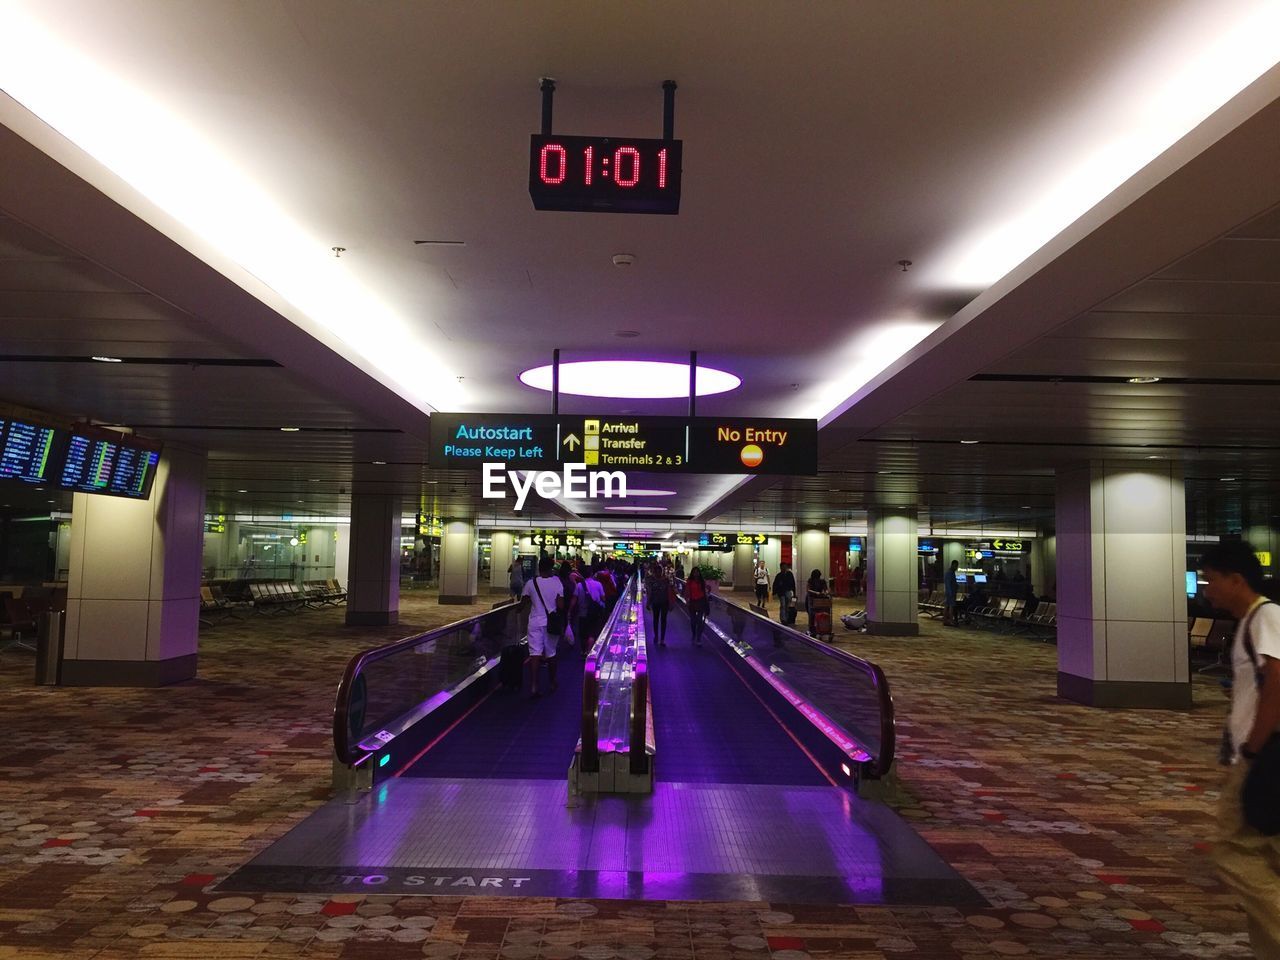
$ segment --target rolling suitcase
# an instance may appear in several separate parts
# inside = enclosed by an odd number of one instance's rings
[[[528,656],[529,650],[527,641],[502,648],[500,653],[498,670],[499,683],[503,688],[518,691],[522,688],[524,669],[524,664]]]

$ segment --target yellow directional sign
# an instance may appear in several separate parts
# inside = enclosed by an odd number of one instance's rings
[[[1017,551],[1021,551],[1025,548],[1022,540],[996,539],[992,540],[992,548],[996,550]]]
[[[584,542],[581,533],[561,531],[541,531],[533,534],[531,538],[534,545],[552,547],[560,546],[581,547]]]

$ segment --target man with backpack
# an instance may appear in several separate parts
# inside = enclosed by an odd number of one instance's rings
[[[1248,918],[1251,943],[1259,960],[1280,960],[1280,651],[1280,607],[1261,594],[1262,567],[1251,546],[1243,541],[1222,541],[1205,552],[1200,565],[1206,579],[1205,594],[1212,605],[1231,614],[1238,622],[1232,652],[1233,681],[1231,706],[1223,743],[1223,760],[1229,767],[1220,801],[1218,838],[1212,854],[1224,882],[1235,891]]]

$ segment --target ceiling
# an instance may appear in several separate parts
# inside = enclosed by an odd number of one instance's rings
[[[0,5],[0,15],[53,37],[66,77],[110,79],[107,134],[157,150],[192,133],[215,159],[188,157],[158,186],[127,152],[0,67],[0,143],[9,176],[0,189],[0,397],[210,450],[210,509],[346,514],[352,487],[390,491],[445,514],[509,515],[477,495],[477,477],[425,469],[426,409],[547,410],[550,398],[517,382],[518,373],[551,357],[699,358],[743,377],[741,389],[699,401],[699,413],[825,417],[821,476],[776,483],[633,475],[633,486],[677,489],[657,519],[856,519],[869,503],[911,499],[939,522],[1050,522],[1054,465],[1118,445],[1163,444],[1197,476],[1244,471],[1263,496],[1280,458],[1267,422],[1224,424],[1215,409],[1275,387],[973,379],[996,376],[1280,378],[1263,347],[1278,316],[1275,190],[1223,230],[1199,212],[1174,241],[1155,219],[1128,236],[1124,269],[1108,272],[1103,228],[1072,232],[1103,206],[1109,224],[1165,182],[1153,159],[1207,116],[1214,135],[1162,154],[1170,170],[1185,167],[1277,96],[1273,70],[1248,104],[1221,105],[1273,62],[1240,45],[1206,74],[1237,85],[1180,94],[1188,112],[1134,154],[1133,133],[1165,121],[1161,99],[1274,4],[932,2],[814,6],[801,19],[783,5],[749,0],[616,8],[570,2],[469,4],[41,0]],[[659,132],[661,80],[677,79],[675,134],[686,141],[682,208],[678,218],[534,212],[526,191],[528,135],[538,129],[538,77],[557,77],[556,131],[651,136]],[[243,221],[219,232],[190,196],[216,196],[225,166],[296,227],[298,272],[288,277],[251,236],[274,228],[266,213],[225,201]],[[1048,293],[1033,254],[1052,248],[1056,263],[1083,249],[1093,286],[1076,301]],[[375,292],[363,334],[358,301],[334,328],[288,280]],[[685,402],[568,399],[561,409],[680,414]],[[1041,315],[1009,336],[996,316],[1015,290],[1040,299]],[[893,365],[951,352],[963,333],[964,360],[903,385]],[[148,129],[119,111],[136,92],[146,94]],[[83,363],[94,353],[165,363]],[[620,270],[610,255],[634,253],[637,265]],[[541,503],[532,513],[563,516],[563,507]]]

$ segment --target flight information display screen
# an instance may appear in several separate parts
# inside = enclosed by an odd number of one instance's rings
[[[75,431],[68,442],[59,477],[59,483],[63,488],[79,492],[120,496],[142,499],[149,497],[159,459],[159,451],[125,439],[110,439]]]
[[[10,479],[33,483],[44,483],[54,471],[50,467],[59,433],[55,428],[38,425],[16,420],[0,422],[0,479]]]

